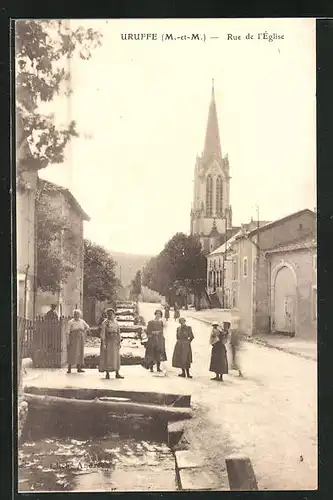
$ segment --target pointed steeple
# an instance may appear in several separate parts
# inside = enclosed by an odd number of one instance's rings
[[[212,93],[211,100],[208,117],[206,133],[203,155],[203,159],[209,159],[214,153],[218,160],[222,161],[222,157],[220,140],[218,122],[216,106],[215,100],[214,79],[212,81]]]

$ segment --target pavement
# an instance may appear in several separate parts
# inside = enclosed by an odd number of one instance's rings
[[[287,337],[283,335],[260,333],[252,336],[245,336],[244,340],[261,344],[296,355],[315,361],[317,361],[317,340],[294,338]],[[231,312],[217,309],[212,309],[199,311],[191,310],[181,312],[184,316],[199,320],[205,323],[210,324],[214,321],[221,323],[224,321],[229,321],[233,327],[235,323],[235,319]]]
[[[188,438],[192,451],[202,456],[213,472],[220,475],[222,481],[226,479],[225,458],[232,456],[250,457],[257,478],[259,490],[313,490],[317,488],[317,364],[311,360],[255,343],[243,342],[240,357],[244,378],[239,378],[237,372],[231,371],[224,378],[224,382],[220,383],[209,380],[214,375],[209,373],[210,349],[209,343],[210,325],[197,318],[189,317],[192,311],[182,312],[187,318],[187,323],[192,326],[195,338],[192,343],[193,357],[192,373],[193,379],[177,379],[178,370],[171,367],[172,352],[176,339],[177,323],[171,318],[166,325],[165,332],[168,360],[166,364],[168,376],[165,380],[168,385],[176,377],[178,389],[183,388],[192,394],[192,405],[195,410],[195,418],[186,422]],[[140,311],[147,320],[153,316],[156,304],[140,304]]]

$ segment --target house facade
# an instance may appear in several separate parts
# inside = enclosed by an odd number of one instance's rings
[[[233,314],[238,316],[240,330],[247,334],[266,332],[279,332],[291,335],[310,336],[315,334],[316,326],[316,321],[309,319],[315,316],[316,312],[309,316],[303,310],[313,310],[313,304],[316,293],[316,281],[313,266],[309,264],[315,259],[316,247],[313,242],[316,237],[316,214],[310,210],[306,209],[290,215],[276,221],[264,224],[254,229],[249,228],[240,232],[235,238],[228,253],[231,263],[232,271],[226,274],[225,287],[231,290],[231,305]]]
[[[36,271],[36,234],[35,205],[37,185],[37,171],[24,171],[21,172],[16,191],[16,258],[17,280],[17,315],[31,320],[35,314],[35,291],[36,283],[35,279]]]
[[[38,290],[36,301],[36,314],[43,315],[50,309],[51,304],[56,304],[58,315],[70,316],[75,308],[83,309],[83,282],[84,260],[84,238],[83,234],[84,226],[84,221],[88,221],[89,218],[70,191],[65,188],[44,180],[39,179],[40,199],[45,202],[52,212],[66,221],[66,233],[62,231],[58,238],[52,243],[55,247],[63,263],[69,266],[70,271],[65,282],[61,284],[59,291],[55,293]],[[65,236],[70,233],[70,238]]]

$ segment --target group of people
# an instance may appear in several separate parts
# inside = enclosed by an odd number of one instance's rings
[[[167,304],[166,303],[164,310],[165,308],[164,316],[166,321],[168,321],[170,317],[170,306]],[[180,312],[179,308],[177,304],[175,304],[174,307],[174,319],[176,320],[180,318]]]
[[[222,328],[215,321],[210,337],[210,343],[212,347],[209,371],[216,373],[212,380],[223,381],[223,375],[228,373],[228,362],[226,344],[230,342],[232,357],[232,367],[238,370],[241,377],[242,373],[238,361],[239,338],[236,332],[230,332],[230,322],[224,322]],[[100,325],[100,357],[99,372],[105,372],[105,378],[110,380],[110,372],[114,372],[117,379],[125,378],[120,374],[120,351],[121,341],[120,328],[115,316],[115,310],[110,308],[106,310],[106,317]],[[157,372],[162,372],[161,363],[167,360],[165,343],[163,317],[162,311],[157,309],[154,314],[154,319],[147,323],[147,338],[145,356],[142,365],[153,373],[155,365]],[[71,373],[72,366],[76,365],[78,373],[83,373],[85,336],[90,327],[82,318],[81,311],[77,309],[73,313],[73,318],[68,323],[67,349],[68,353],[68,368],[67,373]],[[172,358],[172,366],[181,370],[179,377],[192,378],[190,368],[193,361],[191,344],[194,338],[191,326],[187,325],[185,318],[180,317],[178,320],[180,325],[176,332],[176,341]]]

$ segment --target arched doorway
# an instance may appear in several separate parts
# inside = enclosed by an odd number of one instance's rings
[[[290,267],[282,266],[276,273],[274,285],[274,331],[294,335],[296,328],[296,283],[295,276]]]

